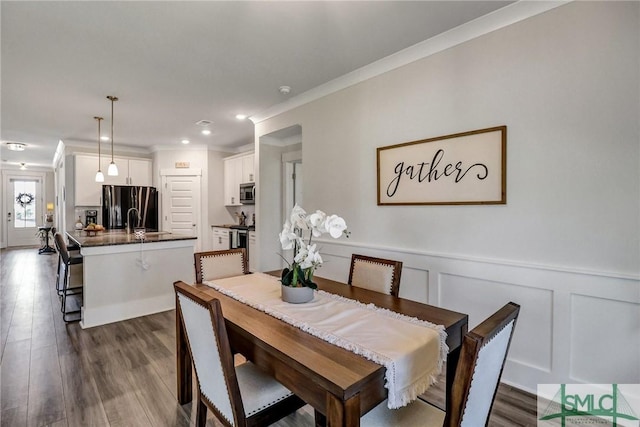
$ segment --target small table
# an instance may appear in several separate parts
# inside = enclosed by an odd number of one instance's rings
[[[39,226],[38,229],[40,231],[44,231],[45,233],[45,245],[39,249],[38,253],[41,254],[49,254],[56,253],[55,249],[50,246],[49,245],[49,234],[52,228],[52,226]]]

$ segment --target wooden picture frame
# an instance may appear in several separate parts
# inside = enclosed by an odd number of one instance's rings
[[[506,125],[460,133],[377,148],[377,205],[449,205],[506,204]]]

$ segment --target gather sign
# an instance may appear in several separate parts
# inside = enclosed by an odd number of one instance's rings
[[[475,204],[506,204],[506,125],[377,148],[377,205]]]

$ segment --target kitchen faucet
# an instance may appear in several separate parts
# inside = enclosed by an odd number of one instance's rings
[[[129,220],[131,211],[135,211],[137,218],[138,223],[140,220],[140,216],[139,212],[137,208],[131,208],[127,211],[126,222],[126,233],[129,234],[133,231],[134,227],[129,225],[131,224]]]

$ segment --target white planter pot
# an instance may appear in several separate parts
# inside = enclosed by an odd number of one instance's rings
[[[314,297],[314,290],[310,288],[306,287],[292,287],[281,285],[281,297],[283,301],[296,304],[310,302]]]

